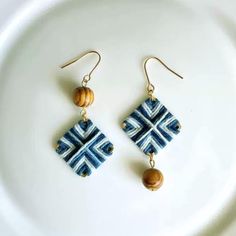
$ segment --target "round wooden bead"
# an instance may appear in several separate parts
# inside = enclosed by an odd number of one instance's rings
[[[164,179],[162,174],[160,170],[153,168],[151,168],[144,171],[142,180],[145,187],[150,190],[153,191],[157,190],[158,189],[162,186],[163,182]]]
[[[92,90],[90,88],[86,87],[80,87],[76,88],[74,93],[74,97],[73,99],[75,104],[80,107],[87,107],[93,103],[94,99],[94,94]]]

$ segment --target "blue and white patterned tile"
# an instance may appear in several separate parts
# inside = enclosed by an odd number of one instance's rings
[[[93,169],[97,169],[106,159],[108,157],[112,155],[113,149],[113,145],[101,131],[93,124],[91,120],[84,121],[82,120],[76,124],[67,132],[65,133],[63,137],[58,140],[57,145],[56,151],[60,156],[73,170],[76,173],[81,176],[87,176],[91,174]]]
[[[181,126],[179,122],[167,109],[158,99],[153,99],[149,98],[143,102],[137,109],[126,118],[123,123],[123,129],[135,144],[146,154],[154,153],[157,154],[159,150],[163,148],[173,139],[174,135],[179,134]]]

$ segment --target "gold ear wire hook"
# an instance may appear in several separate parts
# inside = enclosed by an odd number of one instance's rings
[[[154,59],[158,61],[168,70],[177,76],[181,79],[183,79],[183,77],[182,76],[178,74],[167,66],[162,60],[154,56],[153,56],[146,58],[143,65],[146,78],[148,83],[147,86],[147,90],[148,94],[152,99],[153,97],[153,93],[155,89],[154,85],[151,83],[148,75],[147,68],[147,62],[152,59]]]
[[[86,55],[94,53],[95,54],[97,54],[98,58],[98,60],[94,67],[93,68],[88,74],[84,76],[82,83],[83,86],[86,86],[88,81],[91,79],[91,76],[93,72],[97,67],[99,64],[101,60],[101,56],[97,51],[93,50],[92,50],[90,51],[89,51],[72,59],[60,66],[61,70],[62,69],[72,64],[86,56]]]

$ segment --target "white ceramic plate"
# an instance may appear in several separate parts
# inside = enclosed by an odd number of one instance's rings
[[[100,1],[91,0],[87,1],[46,1],[26,5],[12,21],[0,38],[0,135],[1,219],[7,224],[13,235],[64,235],[96,236],[105,235],[165,236],[218,235],[223,231],[227,222],[226,218],[234,198],[235,182],[235,115],[235,51],[232,43],[215,21],[198,9],[176,1]],[[183,81],[177,79],[157,63],[150,63],[149,69],[151,79],[156,88],[156,95],[175,115],[181,122],[183,127],[182,132],[157,156],[157,166],[164,173],[165,181],[163,186],[158,192],[149,192],[141,185],[141,175],[148,163],[145,157],[127,137],[119,127],[120,122],[145,98],[145,82],[141,65],[143,58],[150,55],[158,56],[184,77]],[[79,119],[79,112],[71,100],[71,93],[97,58],[92,56],[62,71],[57,66],[74,56],[91,49],[98,50],[102,55],[102,63],[94,74],[90,84],[95,93],[95,103],[88,111],[90,117],[115,145],[114,155],[88,178],[81,178],[75,175],[58,156],[52,148],[59,137]]]

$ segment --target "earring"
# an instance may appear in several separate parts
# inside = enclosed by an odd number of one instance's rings
[[[91,78],[93,72],[101,61],[101,57],[99,53],[95,51],[90,51],[80,56],[76,57],[62,65],[61,68],[64,68],[72,64],[85,56],[89,54],[95,54],[98,56],[98,60],[96,64],[90,72],[90,73],[84,76],[82,82],[82,86],[75,89],[74,94],[74,104],[81,108],[81,120],[65,133],[63,137],[58,140],[57,145],[56,151],[60,156],[73,170],[77,174],[84,177],[89,176],[94,168],[98,168],[106,159],[106,158],[112,154],[113,150],[113,145],[106,137],[93,123],[87,116],[86,108],[93,103],[94,99],[94,93],[87,85]]]
[[[153,94],[155,89],[154,85],[151,83],[147,71],[147,62],[152,59],[159,61],[164,67],[177,76],[182,79],[184,79],[180,75],[173,71],[158,58],[156,57],[148,57],[144,62],[143,66],[144,68],[145,76],[147,80],[147,94],[149,98],[144,101],[138,108],[125,119],[122,125],[122,128],[136,145],[141,149],[144,154],[148,156],[150,165],[151,168],[144,171],[142,180],[145,187],[150,190],[154,191],[161,187],[163,180],[163,176],[160,170],[154,168],[155,164],[154,155],[158,153],[160,149],[164,148],[168,142],[172,140],[173,136],[179,133],[181,126],[179,122],[167,109]]]

